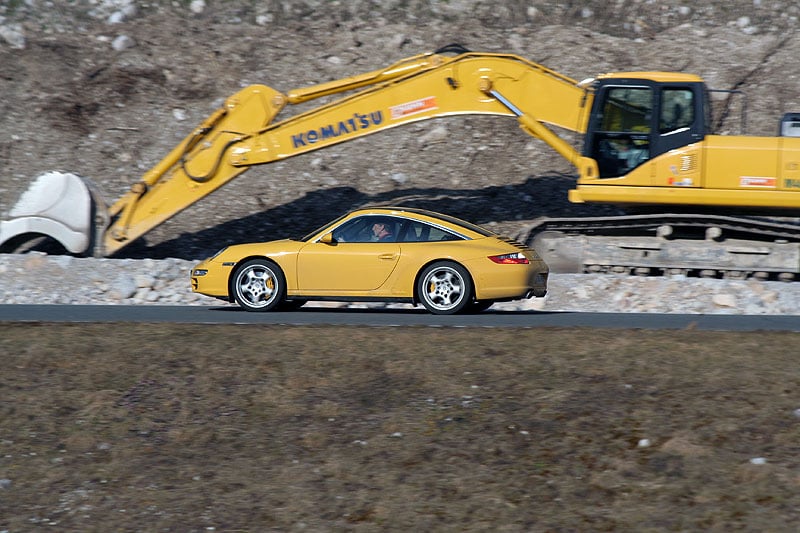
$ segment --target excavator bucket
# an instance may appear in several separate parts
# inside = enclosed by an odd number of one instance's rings
[[[69,252],[76,254],[84,254],[90,251],[93,239],[93,225],[95,202],[89,183],[82,178],[73,174],[56,172],[49,172],[39,176],[8,213],[9,219],[0,222],[0,251],[14,253],[32,249],[49,237],[55,240]]]

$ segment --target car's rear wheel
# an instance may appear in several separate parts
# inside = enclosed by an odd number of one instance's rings
[[[232,280],[232,290],[234,298],[238,305],[248,311],[266,311],[274,309],[284,301],[286,292],[286,285],[285,278],[280,268],[269,260],[255,259],[242,264],[236,271]]]
[[[471,302],[472,294],[472,282],[469,274],[463,266],[449,261],[442,261],[431,264],[422,271],[418,279],[417,291],[419,300],[427,310],[434,314],[454,314],[460,312]]]

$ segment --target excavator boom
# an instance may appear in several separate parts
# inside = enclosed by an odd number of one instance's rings
[[[405,124],[449,115],[484,114],[517,117],[523,130],[548,142],[573,164],[582,159],[580,153],[549,129],[550,125],[576,132],[585,131],[591,94],[571,79],[536,63],[511,54],[473,53],[454,45],[433,53],[409,57],[386,68],[340,80],[288,91],[284,93],[263,85],[250,86],[229,97],[222,106],[192,132],[160,162],[151,169],[108,209],[109,225],[95,237],[94,255],[111,256],[133,241],[240,175],[252,166],[274,162]],[[280,120],[281,113],[289,106],[336,94],[344,94],[340,99]],[[444,55],[454,50],[458,55]]]
[[[574,131],[585,130],[586,118],[582,111],[587,95],[574,81],[541,66],[513,55],[465,53],[454,57],[432,54],[409,58],[386,69],[338,81],[281,93],[263,85],[250,86],[231,96],[223,107],[187,137],[179,146],[111,207],[112,222],[103,238],[103,255],[112,254],[151,229],[238,176],[252,166],[274,162],[412,122],[458,114],[516,115],[488,91],[500,91],[524,111],[522,126],[533,134],[556,136],[543,123]],[[284,120],[276,120],[286,106],[359,88],[363,90]],[[576,160],[581,156],[567,144],[564,156]]]

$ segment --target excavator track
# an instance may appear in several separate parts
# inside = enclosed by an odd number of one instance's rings
[[[539,252],[555,272],[614,273],[641,275],[683,275],[700,277],[791,281],[800,278],[800,225],[791,221],[710,214],[647,214],[639,215],[568,218],[545,218],[534,221],[520,238]]]

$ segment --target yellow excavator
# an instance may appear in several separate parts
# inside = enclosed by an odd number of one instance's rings
[[[69,174],[49,173],[39,178],[0,224],[0,247],[7,252],[32,235],[46,235],[58,241],[71,253],[109,256],[254,166],[278,161],[409,123],[450,115],[484,114],[514,117],[523,131],[547,143],[577,169],[576,186],[568,192],[570,202],[614,204],[631,209],[638,214],[615,217],[540,220],[528,229],[527,237],[557,270],[614,271],[648,274],[655,271],[693,273],[701,275],[793,279],[800,271],[800,226],[761,217],[800,214],[800,114],[785,114],[779,124],[779,135],[772,137],[714,135],[711,130],[711,91],[697,75],[668,72],[630,72],[605,74],[579,82],[517,55],[473,52],[455,44],[432,52],[409,57],[383,69],[283,93],[263,85],[251,85],[232,96],[108,209],[98,188],[88,180]],[[337,94],[340,98],[284,119],[277,119],[285,107]],[[582,147],[575,148],[559,131],[582,133]]]

